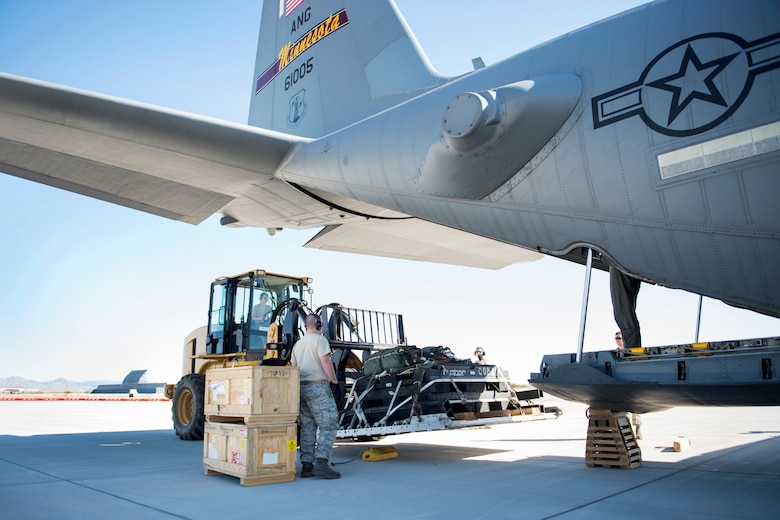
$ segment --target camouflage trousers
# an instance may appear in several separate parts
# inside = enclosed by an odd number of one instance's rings
[[[300,410],[298,420],[300,427],[300,462],[315,462],[316,458],[330,459],[336,437],[336,433],[338,426],[338,414],[334,398],[328,383],[300,384]]]

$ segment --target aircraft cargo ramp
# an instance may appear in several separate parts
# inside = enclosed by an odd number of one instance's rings
[[[583,353],[581,362],[577,363],[575,354],[544,355],[539,373],[531,374],[529,383],[545,392],[565,399],[589,404],[592,408],[597,408],[644,413],[680,406],[745,406],[780,405],[780,337],[765,338],[590,352]]]

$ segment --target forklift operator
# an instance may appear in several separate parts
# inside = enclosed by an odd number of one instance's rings
[[[262,326],[266,326],[270,324],[271,315],[273,311],[273,307],[268,303],[269,299],[268,293],[262,292],[260,298],[260,302],[252,308],[252,320],[253,328],[257,329]]]

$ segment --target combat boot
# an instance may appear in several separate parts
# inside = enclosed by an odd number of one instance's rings
[[[318,458],[315,463],[313,468],[312,475],[320,477],[327,479],[338,479],[341,475],[330,467],[327,459],[322,458]]]
[[[313,476],[313,463],[309,462],[303,462],[302,465],[302,469],[300,475],[301,478],[309,478]]]

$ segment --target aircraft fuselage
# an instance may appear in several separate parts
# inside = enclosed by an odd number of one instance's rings
[[[577,247],[593,247],[611,262],[644,279],[774,314],[780,313],[780,220],[774,196],[780,187],[780,108],[777,103],[780,59],[780,5],[768,2],[706,2],[654,3],[569,34],[487,68],[480,69],[368,119],[300,147],[279,173],[281,178],[469,232],[554,255],[563,255]]]

